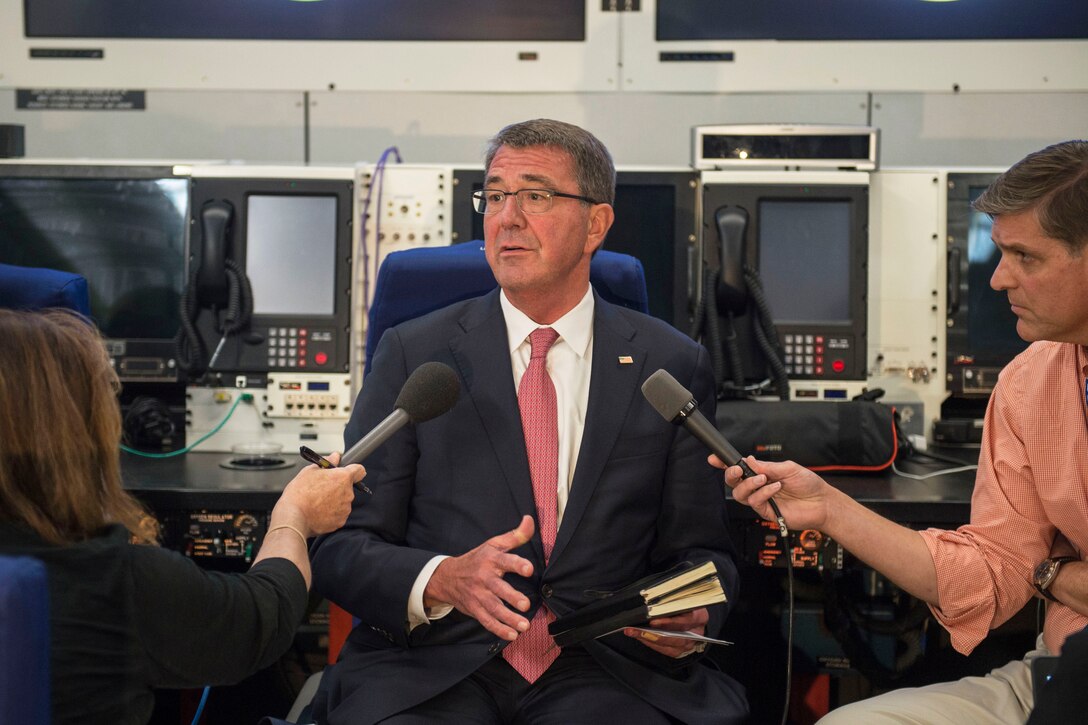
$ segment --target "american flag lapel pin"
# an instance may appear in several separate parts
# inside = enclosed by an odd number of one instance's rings
[[[618,363],[621,365],[626,365],[633,364],[633,358],[627,355],[623,355],[618,357]]]

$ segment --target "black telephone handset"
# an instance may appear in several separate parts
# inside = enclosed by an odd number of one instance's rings
[[[719,261],[720,265],[719,276],[716,286],[716,302],[720,313],[731,312],[735,315],[743,314],[747,306],[749,293],[744,274],[745,254],[745,238],[748,222],[748,213],[744,208],[736,206],[722,206],[715,213],[715,220],[719,235],[720,247]]]
[[[245,333],[249,326],[253,310],[252,288],[244,270],[229,254],[229,246],[234,207],[226,200],[213,200],[204,204],[200,211],[201,239],[198,265],[181,297],[181,325],[176,340],[178,363],[182,370],[195,378],[214,368],[228,337]],[[210,317],[211,333],[220,336],[211,359],[207,360],[208,342],[201,333],[201,328],[208,332],[209,323],[198,323],[202,311],[209,308],[213,311]],[[255,345],[263,339],[257,335],[247,335],[241,339]]]
[[[758,271],[748,266],[745,241],[748,232],[749,214],[744,207],[727,205],[716,209],[715,216],[720,245],[720,268],[715,283],[714,298],[718,313],[726,317],[726,329],[715,336],[724,349],[732,381],[723,386],[722,395],[746,396],[750,391],[745,382],[744,360],[752,343],[757,348],[781,399],[789,400],[789,383],[787,371],[783,363],[772,315],[759,278]],[[738,330],[740,324],[751,330],[751,343],[742,342]]]
[[[225,307],[228,302],[229,285],[227,275],[228,244],[230,228],[233,217],[233,207],[228,201],[214,200],[205,203],[200,212],[200,220],[202,236],[202,245],[199,266],[196,278],[196,292],[203,306]]]

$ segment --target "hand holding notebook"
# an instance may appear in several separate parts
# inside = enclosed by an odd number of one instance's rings
[[[727,601],[713,561],[698,563],[684,562],[666,571],[648,576],[585,606],[558,618],[549,625],[549,632],[560,647],[569,646],[590,639],[606,635],[627,627],[643,625],[650,619],[671,616]]]

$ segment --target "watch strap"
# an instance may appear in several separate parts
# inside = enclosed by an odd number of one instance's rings
[[[1060,601],[1048,590],[1057,576],[1057,569],[1064,563],[1078,560],[1077,556],[1061,556],[1057,557],[1052,557],[1047,560],[1057,567],[1050,579],[1045,586],[1036,583],[1035,587],[1040,594],[1048,600],[1054,602]]]

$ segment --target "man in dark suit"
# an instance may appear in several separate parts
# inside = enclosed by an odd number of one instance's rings
[[[345,528],[316,542],[312,552],[315,589],[360,619],[335,665],[326,671],[313,709],[320,723],[418,723],[739,722],[748,711],[741,686],[709,664],[693,641],[630,629],[560,651],[547,635],[547,623],[601,595],[684,560],[714,560],[730,603],[650,622],[658,629],[717,634],[737,592],[737,574],[726,526],[723,488],[699,443],[661,418],[639,393],[640,384],[661,367],[692,390],[711,421],[716,403],[707,351],[665,323],[603,301],[589,285],[590,260],[612,224],[615,172],[609,152],[592,134],[566,123],[538,120],[507,126],[492,140],[485,162],[485,187],[473,200],[485,220],[485,249],[500,289],[392,328],[382,337],[345,434],[350,446],[388,414],[409,373],[426,361],[443,361],[459,374],[463,393],[450,413],[400,431],[366,461],[371,496],[360,497]]]

